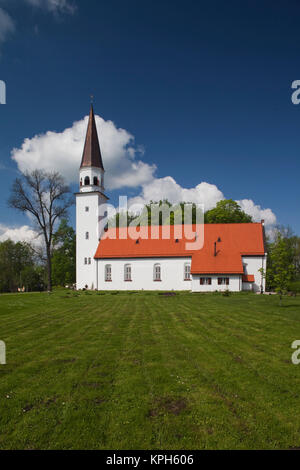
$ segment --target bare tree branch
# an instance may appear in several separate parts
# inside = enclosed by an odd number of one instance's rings
[[[29,213],[33,215],[40,233],[43,235],[44,240],[48,272],[48,290],[52,290],[51,274],[52,276],[52,260],[53,238],[56,223],[61,219],[66,217],[69,209],[74,203],[70,193],[70,188],[66,185],[62,176],[56,172],[47,172],[40,170],[35,170],[30,173],[28,172],[16,179],[12,186],[11,195],[8,202],[9,207],[16,209],[23,213]]]

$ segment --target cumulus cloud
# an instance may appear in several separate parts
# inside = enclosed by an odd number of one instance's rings
[[[10,34],[14,32],[15,30],[15,24],[13,20],[7,12],[0,7],[0,44],[5,42]]]
[[[21,172],[29,171],[38,168],[48,171],[59,171],[69,183],[78,182],[78,171],[80,164],[88,121],[88,116],[82,120],[74,123],[72,127],[66,129],[60,133],[50,131],[44,134],[25,139],[21,147],[12,151],[12,158],[17,164]],[[156,167],[136,158],[143,153],[141,149],[135,146],[134,138],[126,129],[117,128],[112,121],[107,121],[96,115],[96,123],[100,137],[101,147],[106,175],[106,189],[118,189],[124,187],[137,187],[146,183],[153,178]]]
[[[106,172],[106,186],[108,190],[126,188],[140,188],[138,195],[129,199],[129,206],[167,199],[172,203],[189,202],[203,204],[206,211],[215,207],[217,203],[225,198],[224,194],[216,185],[205,182],[201,182],[193,188],[185,188],[179,185],[173,177],[155,178],[156,167],[142,161],[143,150],[136,146],[134,138],[127,130],[119,128],[111,121],[107,121],[96,115],[96,120]],[[56,170],[64,176],[69,183],[78,182],[78,173],[88,121],[88,115],[83,120],[76,122],[70,127],[59,133],[50,131],[44,134],[25,139],[21,147],[12,151],[12,157],[22,172],[40,168],[50,171]],[[245,212],[253,217],[254,222],[264,219],[267,227],[273,227],[276,223],[276,217],[272,210],[263,208],[250,199],[245,199],[237,201]]]
[[[209,210],[215,206],[217,202],[224,198],[223,194],[215,185],[203,182],[192,188],[183,188],[170,176],[162,178],[157,178],[150,181],[142,186],[142,191],[140,195],[134,198],[129,201],[130,204],[143,204],[147,203],[151,200],[156,201],[167,199],[174,204],[181,202],[185,202],[204,203],[205,206],[205,210]]]
[[[183,188],[171,177],[169,176],[164,178],[154,178],[153,180],[142,186],[141,194],[136,197],[130,199],[129,206],[135,204],[145,204],[150,202],[151,200],[156,201],[167,199],[172,203],[175,204],[182,201],[203,204],[205,211],[209,210],[216,206],[217,202],[225,199],[224,194],[214,185],[206,182],[202,182],[193,188]],[[270,228],[276,224],[276,217],[271,209],[264,209],[257,205],[250,199],[244,199],[237,202],[245,212],[253,217],[253,220],[259,222],[264,218],[266,227]]]
[[[26,2],[27,3],[35,7],[39,7],[51,12],[56,13],[60,12],[61,13],[67,13],[72,14],[76,11],[76,7],[74,3],[72,3],[68,0],[25,0]]]
[[[25,242],[32,243],[35,245],[39,245],[41,241],[38,233],[30,227],[26,225],[19,227],[10,227],[0,224],[0,243],[9,239],[15,242]]]
[[[241,200],[237,201],[238,203],[241,207],[243,211],[252,216],[254,221],[258,221],[265,220],[266,227],[267,226],[273,226],[276,224],[277,220],[276,221],[276,216],[272,211],[270,208],[264,209],[259,205],[256,205],[252,200],[246,199]]]

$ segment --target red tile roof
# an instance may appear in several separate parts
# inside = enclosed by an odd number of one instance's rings
[[[243,275],[242,277],[242,281],[245,282],[251,282],[249,283],[255,282],[255,278],[254,275]]]
[[[148,235],[148,239],[143,239],[141,234],[138,242],[131,238],[127,237],[127,228],[111,229],[104,233],[95,255],[95,259],[175,257],[191,257],[192,261],[191,268],[191,273],[195,274],[206,273],[221,273],[243,274],[242,255],[256,255],[263,256],[265,252],[264,247],[263,227],[261,223],[252,223],[248,224],[204,224],[204,243],[201,249],[194,250],[186,247],[186,243],[191,244],[195,239],[184,237],[184,229],[182,238],[176,233],[181,230],[182,226],[174,226],[152,227],[156,231],[157,239],[151,238],[151,227],[143,227],[144,234]],[[201,225],[185,227],[198,235],[198,241],[201,241]],[[214,256],[214,244],[219,238],[222,240],[217,243],[217,256]],[[171,239],[163,239],[169,229],[170,229]],[[175,241],[178,236],[178,242]]]

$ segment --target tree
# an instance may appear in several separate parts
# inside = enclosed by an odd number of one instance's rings
[[[45,286],[44,277],[45,271],[42,266],[34,265],[30,265],[32,266],[27,266],[21,271],[20,276],[20,287],[25,287],[26,292],[39,291],[43,291]]]
[[[65,183],[63,178],[56,172],[49,173],[42,170],[35,170],[31,173],[27,172],[23,175],[15,180],[8,203],[10,207],[18,210],[23,213],[29,213],[34,217],[39,233],[43,236],[45,252],[45,258],[47,265],[48,290],[52,291],[52,259],[53,239],[56,223],[61,219],[67,216],[68,208],[74,203],[70,196],[70,189]]]
[[[280,305],[282,302],[282,295],[287,291],[289,284],[293,278],[295,274],[295,268],[291,261],[291,255],[289,243],[287,238],[284,238],[280,232],[278,232],[275,241],[269,245],[268,263],[267,274],[267,278],[268,284],[271,284],[274,289],[280,296]]]
[[[205,222],[210,224],[225,223],[249,223],[253,222],[252,217],[244,212],[236,201],[231,199],[223,200],[217,203],[216,207],[210,210],[205,213]]]
[[[279,240],[283,240],[286,248],[286,260],[287,264],[293,266],[293,272],[291,281],[292,282],[288,284],[300,282],[300,238],[294,234],[291,228],[282,226],[277,226],[273,232],[272,241],[267,236],[267,243],[266,241],[268,256],[268,263],[266,276],[267,290],[275,290],[275,284],[274,280],[275,268],[273,265],[275,258],[274,251],[276,248]],[[293,284],[294,288],[289,290],[294,290],[295,284]]]
[[[67,284],[71,284],[75,283],[76,277],[76,235],[74,229],[68,225],[67,220],[63,218],[58,229],[55,233],[53,239],[53,243],[54,247],[52,263],[53,271],[53,281],[54,285],[64,286]]]
[[[20,242],[16,243],[10,240],[0,243],[0,292],[13,292],[17,290],[17,288],[23,286],[22,274],[23,270],[32,267],[34,260],[33,252],[29,244]]]
[[[164,225],[185,224],[184,215],[184,208],[185,204],[191,206],[191,212],[192,218],[191,223],[195,224],[198,221],[202,220],[203,213],[202,208],[193,203],[186,203],[182,202],[177,204],[172,205],[167,199],[157,202],[151,201],[145,205],[141,212],[137,215],[129,212],[117,213],[109,222],[112,226],[121,227],[129,226],[132,222],[137,221],[139,226],[151,226],[152,224],[157,225],[157,221],[160,226]]]

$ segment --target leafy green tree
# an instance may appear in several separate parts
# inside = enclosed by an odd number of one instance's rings
[[[152,201],[148,204],[146,204],[140,214],[136,215],[129,212],[125,213],[117,213],[115,217],[109,222],[113,225],[115,222],[116,227],[124,227],[128,226],[135,221],[139,226],[164,225],[173,225],[176,223],[183,224],[185,223],[184,216],[184,208],[185,204],[191,205],[192,221],[190,221],[194,224],[201,219],[202,209],[194,203],[186,203],[182,202],[177,204],[172,205],[167,199],[156,202]],[[167,209],[172,207],[172,210],[164,212],[163,208]]]
[[[19,287],[23,287],[21,274],[24,269],[30,267],[34,264],[34,259],[33,252],[29,244],[20,242],[16,243],[10,240],[0,243],[0,292],[15,292]]]
[[[53,244],[54,242],[54,248],[52,260],[52,276],[53,284],[57,286],[64,286],[67,284],[75,283],[76,277],[76,235],[74,229],[68,225],[67,220],[63,219],[54,235]]]
[[[210,210],[205,213],[205,222],[210,224],[225,223],[249,223],[253,222],[252,217],[244,212],[241,208],[237,202],[231,199],[223,200],[217,203],[216,207]]]
[[[43,266],[36,266],[30,265],[32,266],[27,266],[21,271],[20,276],[21,281],[20,283],[20,287],[24,287],[27,292],[39,291],[43,291],[45,288],[45,270]]]
[[[293,279],[295,275],[295,266],[292,264],[291,259],[292,258],[290,245],[289,243],[289,239],[283,237],[281,233],[278,233],[274,242],[269,245],[267,276],[268,285],[272,286],[275,290],[280,296],[280,305],[282,302],[282,296],[288,289],[290,283]]]

